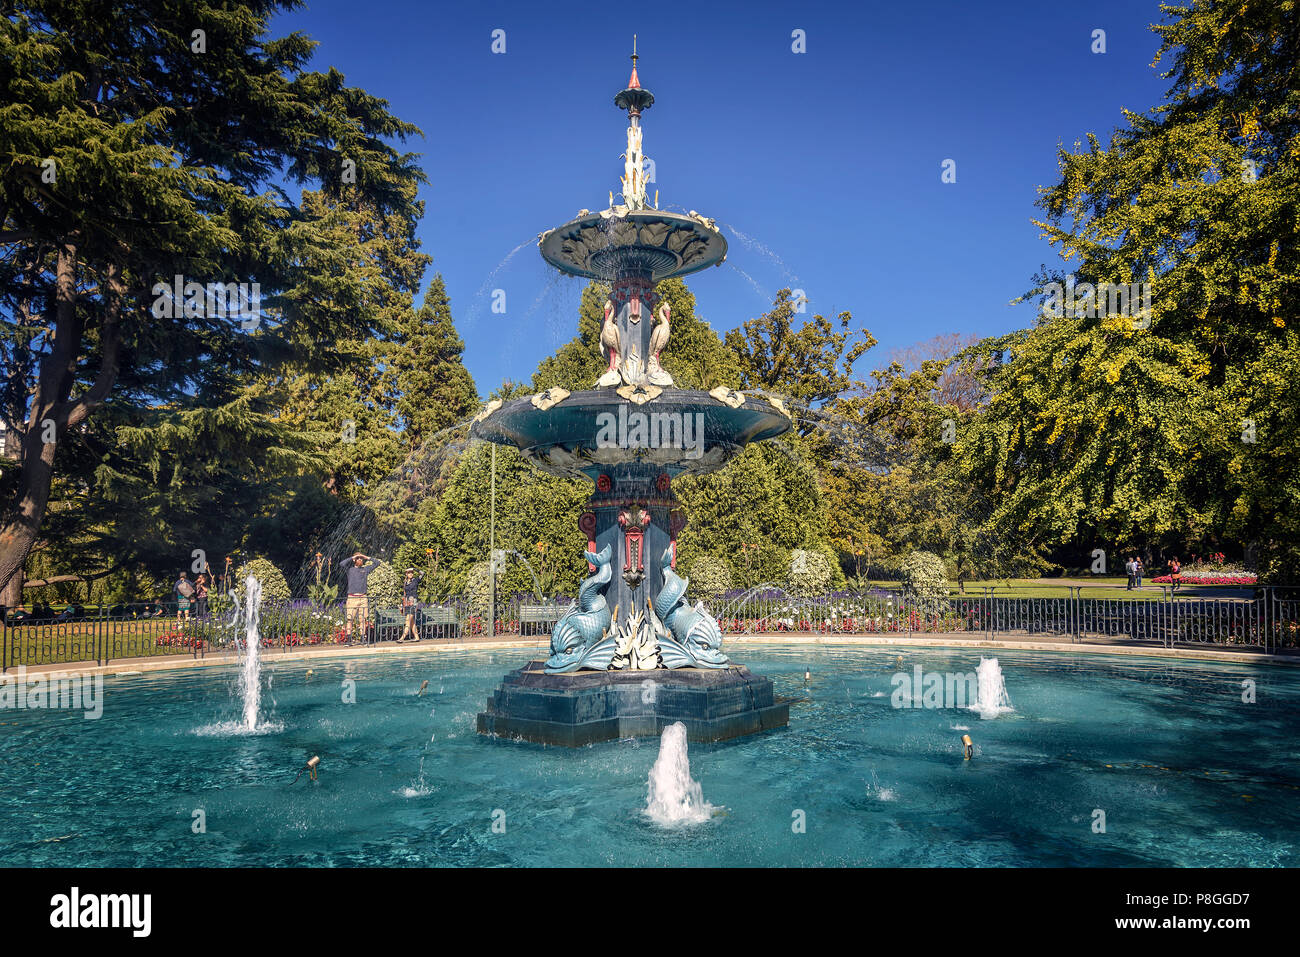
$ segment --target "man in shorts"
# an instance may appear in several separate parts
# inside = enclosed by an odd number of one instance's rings
[[[369,616],[368,601],[368,577],[378,565],[373,559],[358,552],[349,558],[343,560],[340,567],[345,571],[346,585],[346,615],[345,624],[348,641],[352,638],[354,620],[363,641]]]

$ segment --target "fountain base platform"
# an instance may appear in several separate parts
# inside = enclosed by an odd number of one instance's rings
[[[659,736],[667,725],[681,721],[686,727],[689,742],[719,741],[787,726],[791,699],[777,699],[770,679],[752,674],[745,666],[733,665],[724,669],[683,669],[643,671],[590,671],[550,675],[544,673],[542,661],[535,661],[507,675],[488,703],[487,710],[476,717],[478,733],[542,744],[573,747],[629,737]]]

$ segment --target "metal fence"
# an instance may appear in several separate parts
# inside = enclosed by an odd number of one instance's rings
[[[1075,642],[1112,642],[1118,640],[1168,647],[1199,645],[1247,646],[1271,653],[1300,646],[1300,588],[1277,586],[1256,587],[1241,594],[1179,594],[1164,586],[1159,593],[1129,597],[1111,587],[1065,586],[1018,586],[1001,595],[997,587],[986,587],[970,593],[926,600],[881,589],[861,593],[841,592],[826,596],[800,596],[772,586],[760,586],[743,594],[712,603],[725,634],[805,633],[826,635],[899,634],[942,634],[957,637],[1054,637]]]
[[[104,665],[111,661],[170,655],[204,657],[213,651],[233,650],[243,637],[233,625],[229,602],[213,599],[210,613],[204,616],[179,614],[175,602],[132,603],[92,608],[73,606],[43,615],[9,612],[0,623],[0,674],[13,668],[91,661]],[[395,641],[405,632],[405,610],[371,603],[364,627],[349,635],[343,604],[314,606],[309,603],[264,600],[260,611],[259,632],[262,648],[283,650],[320,645],[356,645]],[[493,636],[548,635],[553,624],[570,604],[515,598],[498,601],[495,623],[485,613],[462,600],[420,605],[413,610],[413,625],[419,641],[448,641],[482,639]]]
[[[1124,642],[1168,648],[1215,645],[1276,653],[1300,648],[1300,588],[1268,586],[1215,596],[1176,594],[1165,586],[1159,594],[1132,598],[1119,597],[1113,588],[1079,586],[1033,587],[1019,586],[1006,595],[991,587],[927,601],[884,589],[817,596],[794,595],[775,586],[764,586],[708,602],[725,635],[945,635],[955,638],[1040,637],[1079,642]],[[137,603],[90,609],[73,607],[41,619],[8,615],[0,625],[0,673],[16,667],[91,661],[100,662],[167,655],[206,656],[209,652],[234,649],[237,637],[228,609],[216,604],[208,617],[178,618],[175,603]],[[405,630],[405,613],[401,608],[371,604],[365,628],[349,636],[342,605],[317,607],[305,602],[263,601],[259,630],[263,648],[284,650],[317,645],[352,645],[396,641]],[[517,596],[497,602],[495,621],[464,599],[416,607],[413,622],[419,641],[459,641],[512,636],[545,638],[570,603]]]

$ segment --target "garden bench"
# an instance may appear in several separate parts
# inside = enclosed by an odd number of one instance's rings
[[[419,635],[423,638],[430,638],[453,639],[459,636],[460,628],[460,617],[458,612],[455,608],[436,606],[418,609],[416,623]]]
[[[520,636],[550,634],[554,625],[567,609],[556,605],[520,605],[519,610]]]
[[[401,635],[404,625],[404,615],[400,609],[390,608],[376,608],[373,615],[373,622],[374,632],[373,641],[388,641],[398,639]]]

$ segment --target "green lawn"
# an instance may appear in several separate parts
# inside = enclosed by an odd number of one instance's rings
[[[1141,589],[1127,590],[1127,578],[1121,576],[1098,576],[1048,580],[1010,579],[966,581],[964,597],[981,597],[985,588],[993,588],[996,597],[1029,598],[1069,598],[1077,586],[1081,597],[1141,601],[1159,600],[1171,596],[1170,586],[1152,585],[1146,578]],[[1177,592],[1179,598],[1189,597],[1252,598],[1254,593],[1253,587],[1213,586],[1180,586]],[[900,590],[898,581],[872,581],[874,586],[893,591]],[[963,597],[957,586],[953,585],[951,591],[952,597]]]
[[[93,622],[24,626],[8,629],[4,633],[8,646],[4,659],[11,668],[20,664],[33,665],[95,660],[100,648],[110,658],[141,657],[192,653],[189,648],[177,645],[159,645],[158,637],[175,632],[173,619],[164,618],[143,621]]]

